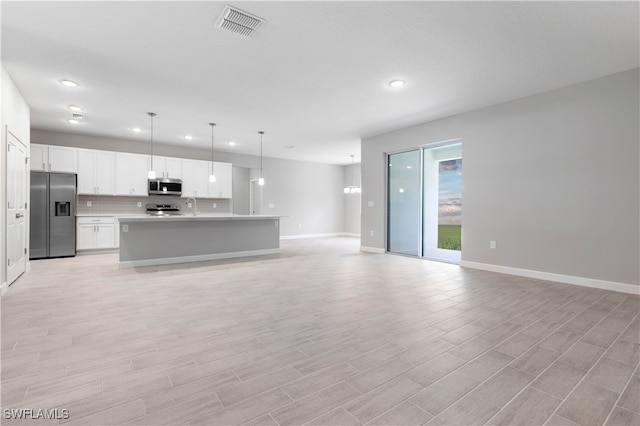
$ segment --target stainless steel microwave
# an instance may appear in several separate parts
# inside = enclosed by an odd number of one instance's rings
[[[158,178],[154,179],[148,179],[148,195],[163,195],[182,196],[182,179],[162,178]]]

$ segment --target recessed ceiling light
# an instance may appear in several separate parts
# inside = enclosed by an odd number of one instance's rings
[[[131,129],[133,132],[139,133],[143,130],[137,127],[136,127]]]
[[[412,169],[412,166],[409,165],[405,168],[409,169]]]
[[[389,82],[389,86],[396,88],[399,87],[403,86],[407,83],[405,81],[401,80],[394,80]]]
[[[77,112],[82,112],[82,108],[78,106],[74,105],[69,105],[68,108],[70,111]]]
[[[236,142],[234,141],[229,141],[227,144],[230,146],[235,146],[236,144]]]
[[[192,140],[193,138],[194,137],[190,135],[186,135],[183,137],[187,140]]]
[[[80,85],[77,83],[71,80],[64,79],[59,81],[63,86],[70,88],[74,88]]]
[[[76,119],[72,119],[74,118],[66,120],[71,124],[72,124],[76,125],[80,123],[80,121]]]
[[[289,145],[285,147],[288,149],[292,149],[296,147],[295,145]]]

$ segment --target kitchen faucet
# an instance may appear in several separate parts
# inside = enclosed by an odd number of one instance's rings
[[[187,200],[187,205],[189,205],[191,199],[192,201],[193,199],[193,216],[197,216],[197,202],[195,198],[196,197],[189,197]]]

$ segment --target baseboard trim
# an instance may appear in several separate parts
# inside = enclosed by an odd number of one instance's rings
[[[361,236],[361,234],[357,233],[343,233],[342,235],[344,236],[360,238]]]
[[[81,256],[99,254],[104,254],[117,253],[119,252],[119,248],[106,248],[102,249],[85,249],[76,251],[76,256]]]
[[[336,237],[337,236],[356,236],[356,234],[338,233],[322,233],[320,234],[308,234],[294,235],[280,236],[280,240],[305,239],[308,238]],[[361,235],[357,234],[358,238]]]
[[[385,249],[381,248],[373,247],[361,246],[360,249],[360,251],[370,253],[383,254],[386,252]]]
[[[640,286],[629,284],[582,277],[525,269],[477,262],[467,261],[460,261],[460,266],[470,268],[519,276],[581,286],[637,295],[640,295]]]
[[[119,261],[119,268],[121,269],[135,267],[154,266],[205,261],[257,256],[281,253],[280,252],[280,248],[272,249],[251,250],[239,252],[234,252],[211,254],[202,255],[184,256],[167,258],[149,259],[133,261]]]

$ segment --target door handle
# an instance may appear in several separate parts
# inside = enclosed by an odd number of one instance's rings
[[[20,213],[16,213],[16,217],[15,215],[16,219],[18,219],[24,217],[24,215]]]

